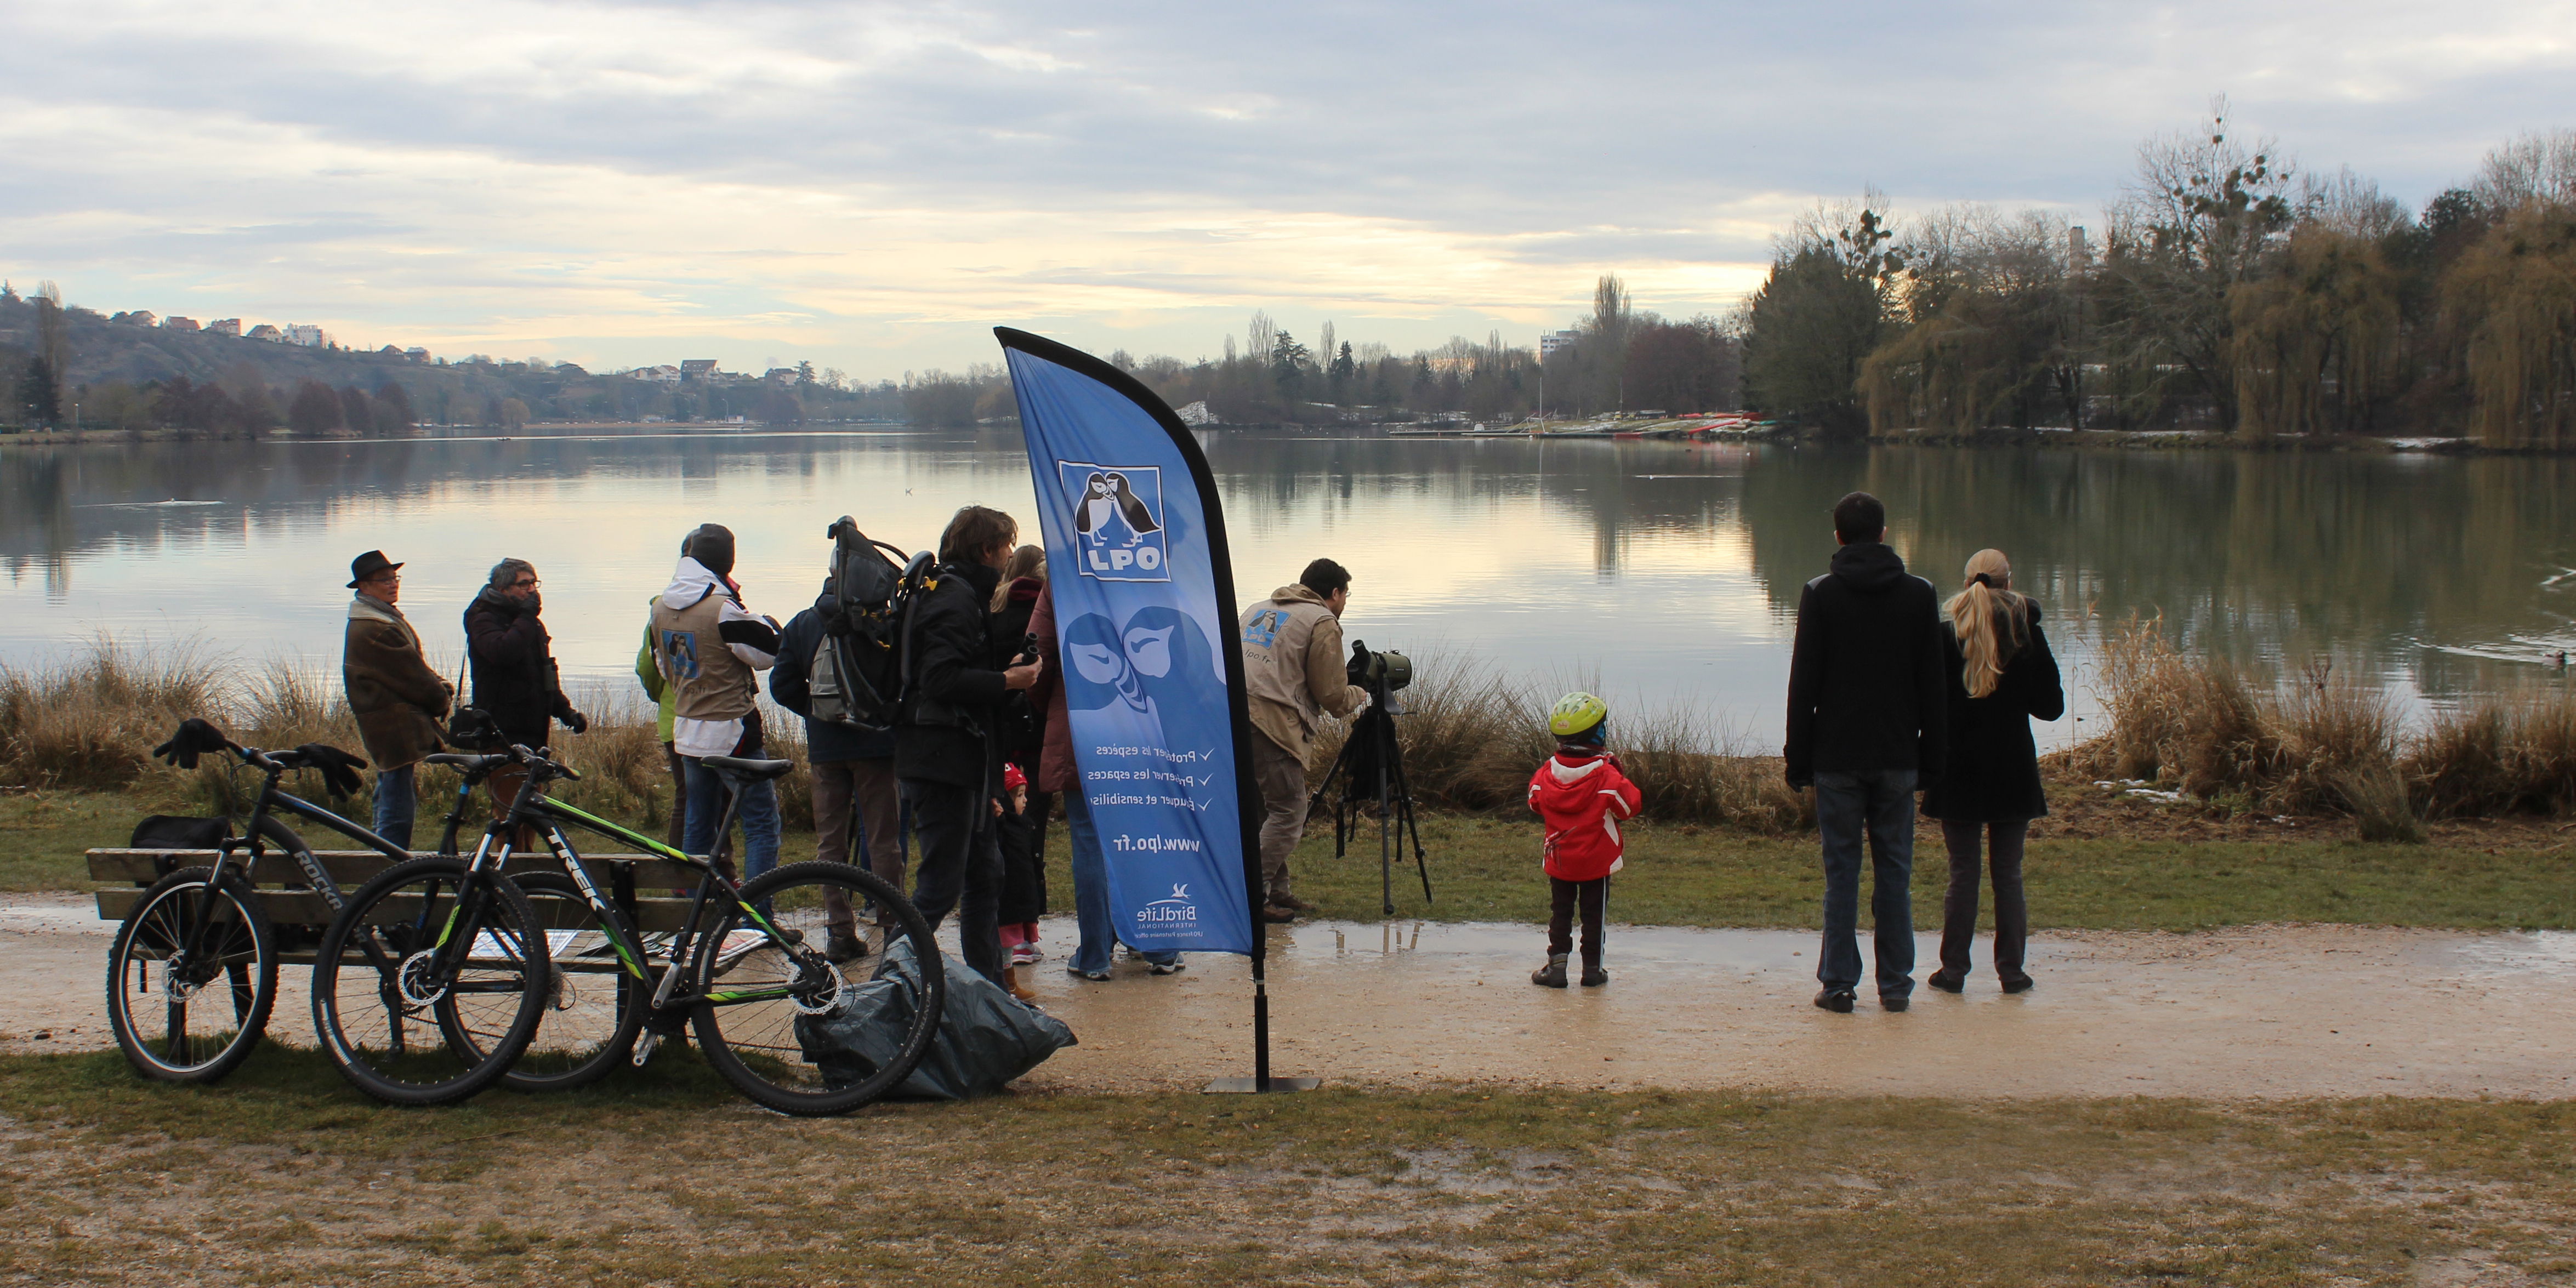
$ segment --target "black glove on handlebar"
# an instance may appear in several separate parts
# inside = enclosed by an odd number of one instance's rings
[[[203,719],[193,717],[184,721],[169,739],[152,750],[152,755],[177,768],[196,769],[200,754],[222,752],[230,745],[224,735]]]
[[[368,767],[365,760],[340,749],[319,743],[306,743],[295,749],[309,766],[322,773],[329,793],[336,799],[349,797],[364,784],[358,771]]]

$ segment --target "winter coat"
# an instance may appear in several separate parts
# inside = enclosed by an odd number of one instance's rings
[[[1309,757],[1314,733],[1326,713],[1345,720],[1359,710],[1367,691],[1348,683],[1341,626],[1314,590],[1300,583],[1277,588],[1270,598],[1246,608],[1239,619],[1250,719],[1256,729],[1303,762]]]
[[[488,586],[470,604],[464,615],[473,687],[473,705],[490,714],[508,742],[533,747],[547,746],[551,719],[567,718],[574,710],[561,689],[557,665],[550,652],[550,636],[540,618],[537,600],[517,601]]]
[[[1047,901],[1045,875],[1038,851],[1037,822],[1013,808],[1006,794],[1000,803],[1002,813],[998,822],[998,842],[1003,868],[997,919],[1002,925],[1037,921],[1045,915]]]
[[[1786,775],[1792,787],[1808,786],[1818,771],[1916,770],[1925,783],[1942,775],[1946,750],[1947,695],[1936,593],[1927,581],[1906,574],[1902,560],[1883,542],[1854,542],[1837,550],[1829,573],[1806,583],[1799,603],[1788,688]]]
[[[674,733],[676,689],[662,673],[653,648],[654,630],[650,616],[651,605],[659,600],[658,592],[648,603],[648,618],[643,627],[641,641],[635,663],[635,673],[644,692],[657,703],[657,740],[665,744],[673,743]]]
[[[343,681],[367,756],[379,773],[412,765],[441,748],[440,725],[452,706],[453,687],[426,664],[418,635],[396,607],[361,594],[348,607],[344,649]]]
[[[821,616],[811,607],[794,616],[780,634],[779,649],[769,679],[771,696],[780,706],[805,718],[808,763],[824,763],[891,758],[896,752],[892,733],[872,731],[812,719],[811,665],[825,638]]]
[[[1079,786],[1074,757],[1066,691],[1060,680],[1061,670],[1060,646],[1050,588],[1042,588],[1033,606],[1028,633],[1037,635],[1041,669],[1036,686],[1030,692],[1030,700],[1041,716],[1041,748],[1032,778],[1035,790],[1056,793],[1074,792]]]
[[[1618,821],[1635,817],[1642,795],[1610,755],[1581,753],[1561,746],[1558,752],[1540,766],[1531,779],[1528,796],[1530,807],[1541,816],[1544,829],[1544,871],[1554,879],[1579,882],[1600,879],[1623,868],[1623,841]]]
[[[745,610],[734,586],[693,559],[682,556],[675,568],[672,582],[654,602],[652,613],[656,660],[674,688],[674,749],[683,756],[735,754],[738,748],[757,746],[756,671],[770,668],[779,645],[776,623]]]
[[[1922,813],[1945,821],[1976,822],[2026,820],[2048,814],[2029,720],[2056,720],[2064,715],[2065,701],[2058,665],[2041,629],[2039,605],[2025,600],[2029,614],[2029,642],[2007,660],[1993,692],[1984,698],[1969,698],[1964,679],[1965,659],[1953,627],[1942,632],[1949,682],[1947,772],[1927,782]]]
[[[1003,607],[994,613],[989,630],[995,652],[994,664],[1005,669],[1019,653],[1032,630],[1037,602],[1047,584],[1036,576],[1015,579],[1007,589]],[[1047,711],[1032,695],[1005,696],[999,727],[1002,734],[1001,758],[1029,769],[1034,768],[1043,749]]]
[[[979,564],[940,565],[914,605],[909,625],[911,658],[905,700],[895,733],[897,778],[1000,791],[999,748],[989,734],[1007,686],[1002,671],[993,665],[995,651],[987,608],[999,580],[998,570]]]

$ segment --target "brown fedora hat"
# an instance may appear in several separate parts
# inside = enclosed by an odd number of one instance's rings
[[[347,585],[354,590],[364,582],[386,571],[397,570],[405,565],[389,561],[380,550],[370,550],[353,560],[351,570],[353,579]]]

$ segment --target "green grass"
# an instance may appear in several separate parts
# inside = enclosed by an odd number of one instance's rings
[[[0,1113],[14,1123],[0,1165],[0,1278],[48,1282],[239,1282],[810,1283],[1111,1282],[1205,1285],[1269,1283],[2050,1284],[2149,1283],[2292,1285],[2447,1283],[2445,1258],[2491,1260],[2488,1282],[2562,1282],[2576,1267],[2564,1238],[2576,1208],[2576,1104],[2394,1100],[2226,1106],[2153,1100],[1969,1103],[1754,1093],[1327,1092],[1276,1097],[1020,1095],[963,1105],[879,1105],[842,1120],[798,1121],[748,1111],[685,1053],[568,1097],[489,1095],[445,1111],[384,1109],[345,1087],[316,1053],[269,1048],[216,1089],[143,1084],[113,1054],[0,1058]]]
[[[2541,853],[2435,845],[2388,845],[2316,840],[2201,842],[2049,839],[2033,842],[2025,865],[2032,924],[2041,928],[2182,930],[2279,921],[2486,928],[2576,928],[2576,851]],[[1810,928],[1816,924],[1821,878],[1814,838],[1773,838],[1708,828],[1638,824],[1629,829],[1628,867],[1612,882],[1612,919],[1631,924]],[[1394,871],[1398,915],[1442,920],[1543,921],[1548,897],[1533,824],[1472,815],[1425,815],[1421,826],[1436,899],[1427,905],[1410,864]],[[88,889],[81,854],[85,847],[122,844],[145,807],[116,794],[42,793],[0,797],[0,890]],[[1379,844],[1371,824],[1337,860],[1328,833],[1311,834],[1292,861],[1297,890],[1331,919],[1374,920],[1380,917]],[[1936,843],[1920,843],[1913,892],[1917,927],[1937,925],[1948,866]],[[1059,822],[1048,845],[1050,907],[1073,910],[1066,838]],[[782,840],[782,862],[813,857],[813,835],[792,832]]]

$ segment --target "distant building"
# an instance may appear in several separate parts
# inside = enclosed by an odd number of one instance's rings
[[[272,324],[256,324],[246,333],[245,338],[273,342],[283,342],[286,334]]]
[[[242,319],[236,318],[217,319],[204,325],[204,332],[210,334],[239,337],[243,334]]]
[[[116,314],[109,320],[139,326],[150,327],[158,324],[157,315],[148,310],[135,310]]]
[[[285,328],[284,337],[286,342],[303,347],[327,347],[331,341],[329,335],[319,326],[300,324],[291,324]]]
[[[2068,247],[2071,266],[2078,272],[2088,271],[2091,267],[2092,258],[2085,227],[2079,225],[2070,227],[2068,235]]]
[[[715,375],[720,360],[708,359],[704,360],[684,360],[680,365],[680,380],[685,381],[704,381]]]
[[[196,319],[174,315],[163,320],[162,325],[164,329],[187,332],[195,332],[201,329],[200,324]]]
[[[1565,330],[1541,335],[1540,341],[1540,355],[1542,362],[1559,350],[1572,347],[1578,339],[1578,332],[1571,330]]]
[[[395,345],[388,343],[376,351],[377,356],[381,356],[400,359],[403,355],[403,351]]]
[[[558,376],[568,378],[579,378],[588,376],[586,369],[575,363],[563,362],[558,362],[550,369]]]
[[[431,357],[430,352],[423,347],[414,346],[402,350],[402,356],[415,363],[427,363]]]
[[[797,377],[797,369],[788,367],[776,367],[767,370],[763,376],[763,380],[786,383],[793,383]]]
[[[658,383],[677,384],[682,378],[681,370],[677,367],[666,364],[657,366],[636,368],[627,373],[630,378]]]

